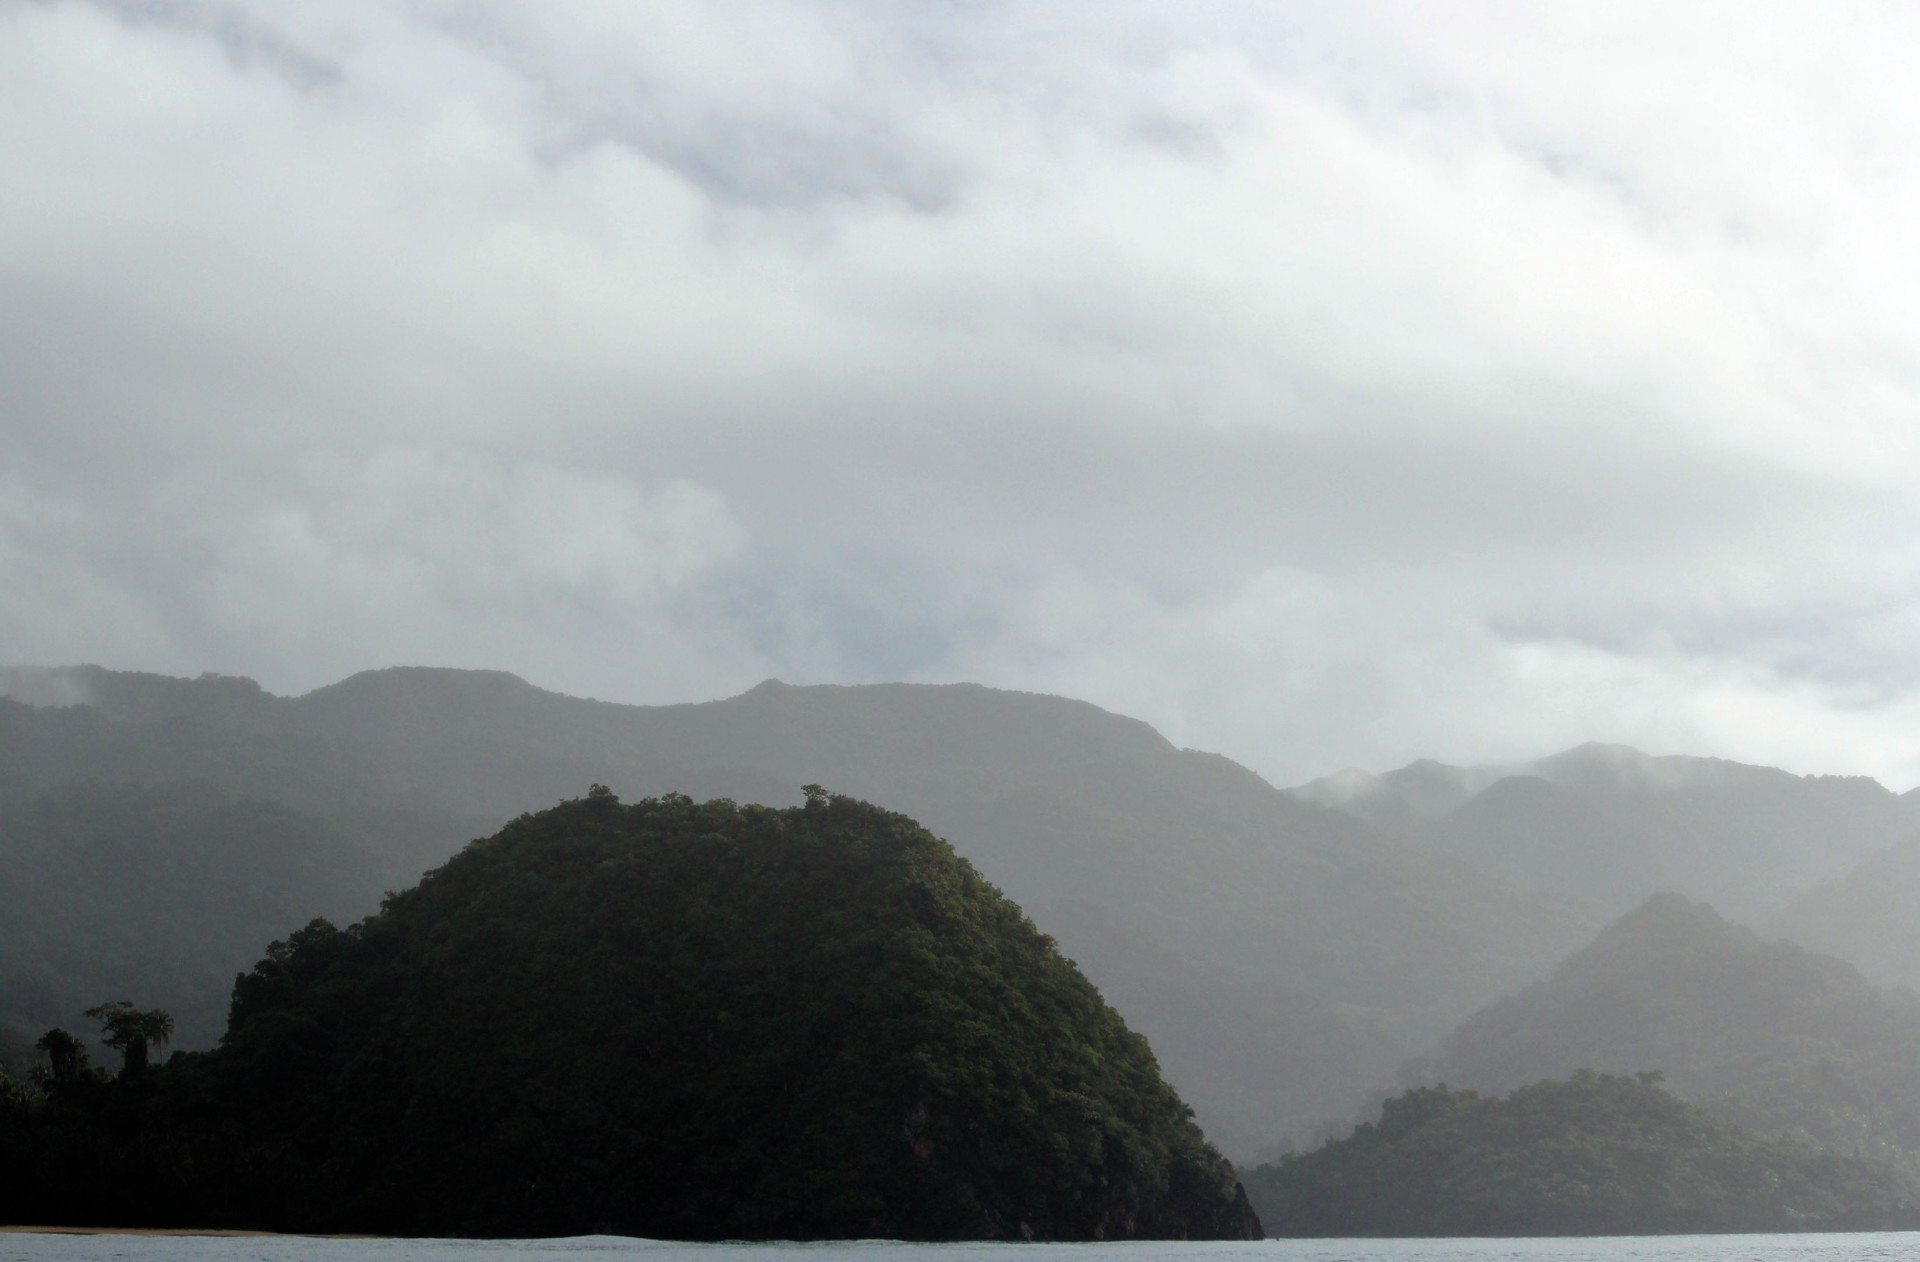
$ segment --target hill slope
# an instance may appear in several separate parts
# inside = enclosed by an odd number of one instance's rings
[[[1623,746],[1590,744],[1538,761],[1499,767],[1451,767],[1426,760],[1378,777],[1350,771],[1292,790],[1300,798],[1346,811],[1426,849],[1474,862],[1522,887],[1587,903],[1604,918],[1620,914],[1658,891],[1674,890],[1706,901],[1747,920],[1775,912],[1803,891],[1841,874],[1898,839],[1920,831],[1920,799],[1901,797],[1865,777],[1805,776],[1717,759],[1649,756]]]
[[[1249,1175],[1249,1192],[1273,1234],[1281,1236],[1493,1236],[1642,1234],[1908,1228],[1920,1223],[1920,1207],[1912,1182],[1888,1165],[1787,1140],[1769,1140],[1668,1095],[1650,1080],[1581,1072],[1567,1080],[1540,1082],[1498,1099],[1442,1088],[1417,1089],[1385,1102],[1379,1120],[1307,1154],[1262,1167]]]
[[[202,782],[176,781],[152,785],[71,784],[0,808],[0,1034],[12,1028],[20,1039],[73,1020],[80,1007],[137,994],[163,996],[183,1046],[210,1046],[225,1026],[233,977],[267,940],[315,914],[347,920],[363,914],[379,891],[411,883],[432,854],[460,840],[433,822],[399,811],[364,811],[321,817],[240,795]]]
[[[1332,1117],[1348,1117],[1405,1056],[1431,1043],[1466,1013],[1532,979],[1588,933],[1588,923],[1489,878],[1469,865],[1416,850],[1342,814],[1291,799],[1227,759],[1175,748],[1146,725],[1075,701],[968,686],[795,687],[769,682],[729,700],[693,705],[629,707],[558,696],[501,673],[408,669],[370,672],[299,698],[276,698],[239,679],[176,680],[87,669],[13,673],[15,695],[88,703],[59,709],[0,700],[0,817],[77,777],[97,783],[171,784],[195,779],[301,815],[383,855],[380,864],[343,863],[338,875],[371,911],[396,862],[423,869],[511,816],[604,782],[628,797],[673,791],[791,805],[809,781],[903,808],[938,832],[1035,917],[1154,1044],[1170,1077],[1227,1150],[1248,1155]],[[200,932],[184,907],[155,904],[146,927],[158,937]],[[70,939],[44,943],[42,959],[0,962],[55,973],[87,947]],[[401,813],[415,821],[405,836],[376,837],[355,819]],[[118,995],[68,991],[58,997],[69,1011]],[[142,1003],[177,1004],[177,995],[148,994]]]
[[[1259,1232],[1226,1162],[1204,1140],[1146,1047],[1043,935],[948,847],[905,817],[823,792],[786,811],[673,797],[626,806],[601,790],[480,840],[350,931],[317,922],[275,947],[235,986],[232,1023],[218,1051],[91,1090],[102,1127],[136,1095],[148,1100],[148,1134],[119,1152],[134,1167],[156,1150],[199,1154],[127,1184],[115,1216],[416,1235],[573,1235],[604,1232],[665,1238],[1247,1238]],[[43,1212],[89,1179],[54,1160],[23,1193]],[[44,1144],[89,1166],[86,1144]]]
[[[1916,926],[1915,912],[1920,906],[1920,836],[1893,845],[1847,874],[1803,894],[1766,921],[1767,931],[1847,960],[1879,984],[1920,992],[1920,926]]]
[[[1503,1090],[1584,1067],[1614,1073],[1662,1072],[1678,1094],[1765,1132],[1794,1131],[1821,1142],[1910,1162],[1920,1153],[1920,1001],[1873,988],[1847,963],[1780,941],[1768,941],[1677,895],[1661,895],[1609,927],[1592,944],[1571,956],[1547,979],[1468,1018],[1425,1072],[1431,1079],[1483,1090]]]

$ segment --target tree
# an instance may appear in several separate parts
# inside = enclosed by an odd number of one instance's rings
[[[54,1083],[72,1083],[87,1074],[90,1058],[85,1045],[80,1039],[63,1029],[56,1028],[48,1031],[39,1038],[34,1046],[47,1054],[50,1064],[48,1077]]]
[[[97,1005],[84,1014],[102,1023],[103,1043],[121,1052],[123,1059],[123,1075],[133,1075],[144,1072],[149,1063],[149,1045],[163,1046],[169,1042],[175,1030],[174,1018],[162,1009],[141,1011],[125,1000]]]

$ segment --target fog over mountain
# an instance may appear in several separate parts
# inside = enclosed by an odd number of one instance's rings
[[[0,702],[0,1027],[36,1032],[104,999],[135,995],[176,1011],[186,1046],[209,1044],[224,1024],[226,986],[272,940],[319,914],[350,920],[500,822],[604,783],[626,798],[671,791],[788,806],[813,782],[914,814],[1023,907],[1152,1045],[1169,1078],[1229,1155],[1249,1156],[1353,1113],[1404,1058],[1426,1048],[1468,1012],[1534,979],[1592,928],[1579,914],[1520,892],[1467,863],[1425,853],[1340,813],[1294,800],[1223,756],[1180,749],[1145,724],[1074,700],[967,686],[794,687],[771,680],[727,701],[663,707],[618,706],[545,692],[505,673],[399,668],[362,674],[293,699],[237,677],[181,679],[84,668],[0,673],[17,695],[90,703],[42,707]]]
[[[1920,835],[1903,839],[1847,873],[1806,892],[1765,922],[1768,931],[1849,960],[1876,982],[1920,992],[1920,931],[1916,930],[1915,909],[1920,906]]]
[[[1082,697],[1290,784],[1352,765],[1505,762],[1592,739],[1912,785],[1920,776],[1920,679],[1909,651],[1920,576],[1920,282],[1910,231],[1920,197],[1920,16],[1891,0],[1752,10],[1729,3],[1051,4],[521,4],[498,0],[260,5],[231,0],[39,0],[0,8],[0,661],[245,674],[289,696],[395,661],[502,669],[567,693],[654,704],[733,695],[770,676],[804,683],[971,682]]]
[[[1680,1095],[1767,1133],[1797,1134],[1848,1151],[1883,1157],[1920,1169],[1920,999],[1905,991],[1879,991],[1844,961],[1757,934],[1684,897],[1663,894],[1632,910],[1558,965],[1551,976],[1471,1016],[1417,1072],[1427,1080],[1483,1090],[1506,1090],[1583,1068],[1618,1074],[1658,1073]]]
[[[1650,756],[1628,747],[1590,743],[1551,757],[1503,766],[1454,767],[1427,759],[1381,775],[1349,770],[1290,790],[1295,797],[1341,810],[1434,853],[1467,859],[1519,886],[1575,901],[1604,916],[1616,915],[1656,893],[1673,890],[1697,897],[1742,920],[1764,918],[1892,845],[1920,835],[1920,796],[1895,794],[1869,777],[1807,776],[1719,759]]]
[[[316,914],[351,923],[474,839],[604,785],[629,801],[667,792],[792,808],[810,783],[917,819],[1020,905],[1141,1035],[1227,1157],[1267,1156],[1380,1106],[1406,1066],[1520,1014],[1558,1076],[1623,1032],[1580,1023],[1600,1012],[1673,1039],[1740,1041],[1780,995],[1689,1025],[1686,1010],[1761,974],[1814,995],[1782,1029],[1877,1079],[1805,1080],[1914,1123],[1898,1157],[1920,1176],[1920,1112],[1899,988],[1920,984],[1920,337],[1920,8],[1890,0],[1757,7],[1726,0],[1093,3],[596,0],[18,0],[0,7],[0,1067],[30,1075],[36,1038],[106,1000],[167,1008],[185,1049],[218,1039],[234,974]],[[1575,1000],[1576,958],[1640,961],[1638,939],[1678,953]],[[1827,1012],[1900,1028],[1869,1055],[1819,1028]],[[1653,1086],[1574,1078],[1562,1103],[1613,1093],[1665,1109]]]

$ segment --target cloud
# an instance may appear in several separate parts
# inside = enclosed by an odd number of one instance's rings
[[[1920,779],[1908,634],[1920,612],[1916,183],[1913,18],[1895,6],[1521,5],[862,6],[797,0],[724,11],[696,4],[343,3],[293,10],[201,0],[62,2],[0,12],[0,548],[0,659],[251,673],[283,691],[397,660],[505,667],[566,690],[646,702],[716,696],[775,673],[795,680],[966,679],[1087,696],[1290,783],[1352,763],[1512,760],[1588,738]]]

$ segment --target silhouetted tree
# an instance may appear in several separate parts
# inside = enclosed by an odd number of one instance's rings
[[[48,1055],[49,1061],[48,1079],[56,1083],[72,1083],[85,1075],[90,1066],[90,1058],[84,1042],[64,1029],[56,1028],[48,1031],[39,1038],[34,1046]]]
[[[87,1010],[86,1015],[99,1021],[103,1029],[103,1043],[121,1052],[123,1059],[123,1075],[143,1073],[149,1062],[149,1045],[162,1046],[169,1042],[175,1030],[174,1019],[162,1009],[141,1011],[125,1000],[98,1005]]]

